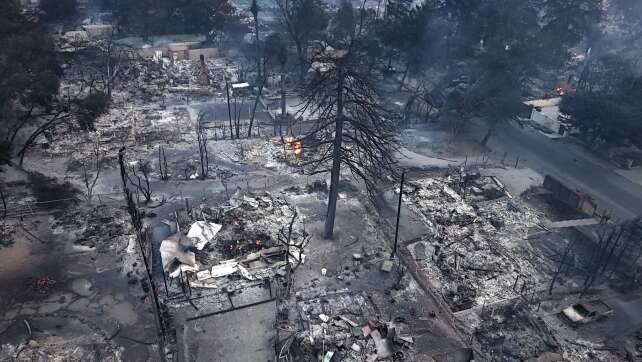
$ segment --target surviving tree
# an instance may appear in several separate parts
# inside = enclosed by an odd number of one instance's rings
[[[62,72],[55,54],[52,40],[37,24],[23,16],[18,2],[14,0],[0,1],[0,74],[4,75],[0,79],[0,134],[2,141],[0,145],[0,160],[9,161],[20,134],[25,129],[37,123],[44,118],[57,112],[51,108],[58,91]]]
[[[308,48],[311,40],[322,38],[322,33],[326,28],[329,20],[325,4],[319,0],[277,0],[276,2],[281,16],[281,20],[292,41],[295,45],[300,65],[301,75],[303,76],[308,66]]]
[[[558,62],[565,61],[568,57],[568,50],[577,44],[586,37],[596,33],[602,16],[602,0],[582,0],[570,1],[546,0],[543,9],[544,14],[543,19],[544,25],[541,32],[540,38],[548,51],[548,55],[547,59]]]
[[[77,0],[40,0],[40,9],[42,12],[42,16],[45,20],[50,21],[59,21],[65,19],[71,18],[77,14]]]
[[[448,104],[447,98],[446,107],[459,113],[461,117],[457,117],[457,121],[466,120],[473,116],[483,116],[489,123],[488,131],[482,140],[483,145],[487,142],[498,124],[514,117],[518,112],[524,85],[529,78],[537,75],[540,70],[542,54],[547,54],[545,65],[557,68],[567,57],[567,50],[588,34],[594,26],[593,21],[599,21],[600,10],[594,6],[597,1],[591,0],[572,2],[549,1],[542,4],[516,0],[492,0],[485,2],[454,2],[446,5],[444,9],[455,23],[455,33],[452,38],[451,56],[456,60],[465,61],[468,66],[468,75],[469,81],[462,96],[451,98],[455,103]],[[558,37],[553,40],[549,37]]]
[[[632,62],[614,55],[607,55],[590,63],[576,91],[563,97],[560,107],[560,111],[569,116],[569,121],[577,127],[592,147],[598,146],[599,142],[619,143],[627,141],[637,142],[638,146],[642,146],[642,106],[640,102],[642,98],[642,77],[636,70],[636,62]]]
[[[253,0],[249,9],[253,17],[254,24],[255,40],[255,51],[257,74],[257,78],[258,82],[261,82],[262,76],[261,77],[262,69],[261,55],[262,57],[261,48],[261,44],[260,40],[258,15],[260,10],[256,0]]]
[[[272,64],[278,67],[280,73],[281,113],[281,119],[284,120],[286,116],[286,94],[285,90],[286,72],[286,67],[288,60],[288,54],[287,43],[281,33],[274,33],[266,38],[265,43],[266,59],[268,64]],[[275,119],[274,128],[274,136],[277,136],[277,125]],[[278,123],[282,125],[282,121]],[[278,134],[281,134],[280,129]]]
[[[238,20],[235,9],[228,0],[197,0],[185,1],[163,0],[150,1],[146,0],[108,0],[105,4],[107,8],[112,9],[120,29],[126,32],[131,32],[147,36],[158,34],[183,33],[199,33],[207,35],[211,39],[216,33],[220,33],[229,22]]]

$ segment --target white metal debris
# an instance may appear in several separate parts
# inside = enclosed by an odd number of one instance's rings
[[[226,261],[212,267],[210,272],[212,278],[223,277],[234,273],[238,271],[238,262],[233,260],[229,260],[231,261]]]
[[[240,83],[232,84],[232,89],[240,89],[249,88],[250,86],[251,85],[247,82],[242,82],[244,83]]]
[[[216,235],[221,229],[222,225],[214,223],[203,221],[195,221],[191,226],[187,235],[187,237],[196,239],[195,245],[198,250],[202,250],[205,245],[209,242],[213,241]]]
[[[188,251],[188,247],[192,246],[192,242],[184,237],[180,232],[171,236],[167,239],[161,242],[160,251],[163,268],[166,272],[170,272],[170,277],[176,277],[180,272],[179,268],[172,270],[172,265],[177,261],[182,266],[186,266],[180,270],[186,271],[197,270],[196,259],[194,252]]]

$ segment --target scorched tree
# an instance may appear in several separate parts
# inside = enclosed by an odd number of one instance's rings
[[[334,36],[328,39],[334,47],[327,46],[312,59],[313,74],[309,78],[303,90],[303,106],[300,112],[317,121],[315,125],[303,139],[304,149],[312,149],[312,159],[304,163],[312,174],[331,172],[331,183],[324,232],[324,238],[332,239],[337,205],[338,189],[342,167],[346,167],[353,175],[364,182],[368,192],[374,192],[378,180],[386,175],[394,174],[394,157],[397,141],[391,116],[381,105],[372,74],[363,63],[365,58],[360,49],[360,34],[362,33],[363,17],[360,22],[355,15],[345,13],[353,10],[344,3],[341,7],[334,22]]]

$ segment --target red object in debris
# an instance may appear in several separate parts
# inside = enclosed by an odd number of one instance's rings
[[[362,332],[365,338],[366,337],[370,335],[372,331],[370,327],[367,325],[363,327],[362,328]]]

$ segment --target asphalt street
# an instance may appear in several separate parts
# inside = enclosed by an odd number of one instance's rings
[[[623,219],[629,219],[642,214],[642,186],[637,184],[614,172],[612,168],[605,162],[601,162],[584,150],[563,140],[553,140],[530,128],[522,128],[514,124],[509,124],[497,130],[489,145],[496,152],[507,152],[510,159],[514,159],[519,155],[520,165],[532,168],[543,175],[549,174],[561,180],[569,186],[582,190],[592,196],[598,204],[598,212],[605,210],[611,210],[614,216]]]

